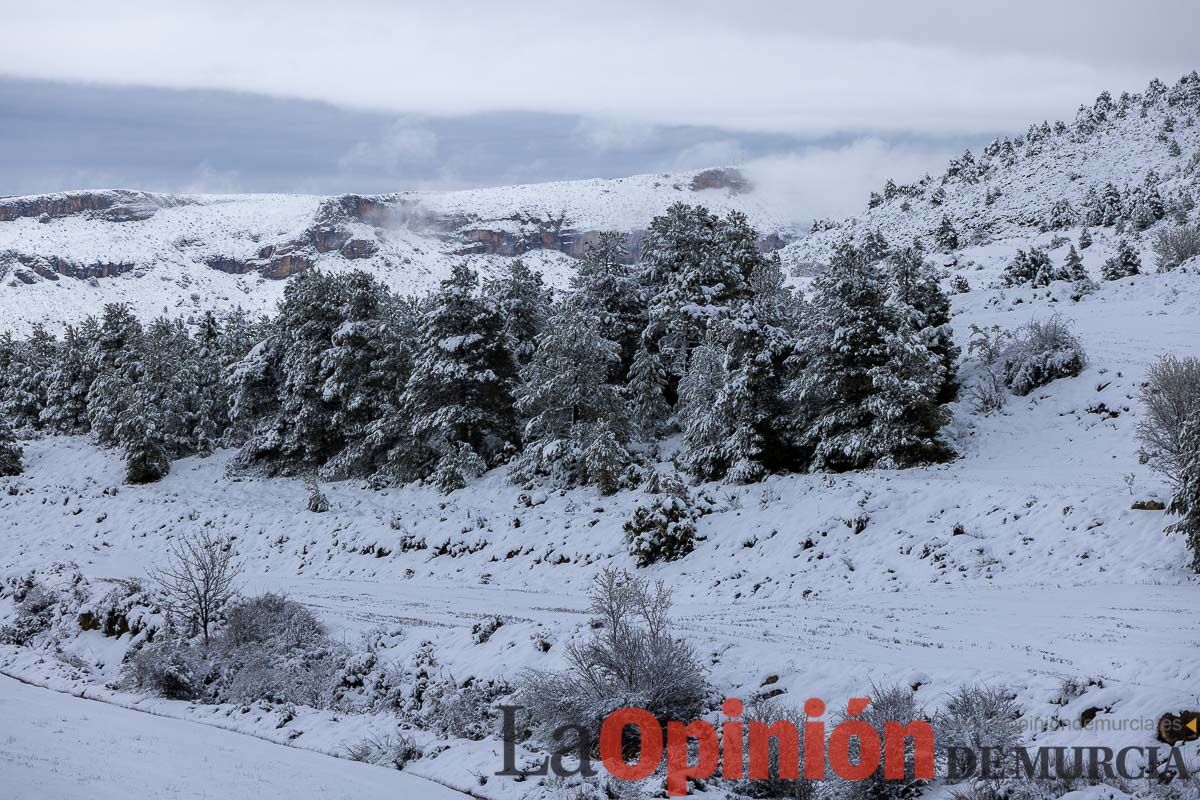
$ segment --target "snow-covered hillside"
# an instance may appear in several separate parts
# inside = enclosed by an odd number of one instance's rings
[[[783,258],[794,266],[827,263],[834,244],[878,229],[893,244],[906,245],[919,237],[929,249],[939,249],[935,234],[944,217],[949,217],[963,244],[978,244],[1022,237],[1039,231],[1085,223],[1087,193],[1111,183],[1118,189],[1141,190],[1149,174],[1165,204],[1184,193],[1195,194],[1200,190],[1200,79],[1194,72],[1170,88],[1155,80],[1143,93],[1115,98],[1106,91],[1091,105],[1081,106],[1072,123],[1037,123],[1021,136],[999,138],[979,152],[968,152],[951,162],[942,175],[928,176],[907,186],[890,183],[874,194],[865,212],[840,222],[817,222],[811,235],[784,248]],[[1056,202],[1068,215],[1055,214]]]
[[[438,193],[408,192],[382,196],[226,195],[167,196],[117,190],[0,199],[0,329],[26,330],[33,321],[51,321],[55,326],[76,322],[110,302],[127,302],[143,317],[240,307],[268,312],[281,295],[284,278],[315,266],[334,272],[362,268],[401,292],[423,292],[435,286],[462,257],[486,274],[511,256],[522,255],[553,284],[564,285],[574,259],[599,230],[630,232],[635,255],[638,232],[673,202],[702,203],[715,212],[743,211],[773,248],[795,233],[787,220],[779,218],[737,171],[718,169],[687,173],[646,175],[614,180],[588,180]]]

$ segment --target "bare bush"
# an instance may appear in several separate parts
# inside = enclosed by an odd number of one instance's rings
[[[916,797],[926,782],[916,779],[916,755],[914,743],[910,741],[905,745],[905,777],[901,779],[884,779],[882,763],[874,774],[866,779],[845,784],[844,796],[853,800],[898,800]],[[909,687],[897,685],[883,686],[873,685],[870,695],[871,702],[859,718],[871,725],[878,733],[882,742],[886,722],[905,722],[925,719],[924,712],[916,703],[914,693]],[[853,739],[850,748],[852,759],[859,759],[858,741]]]
[[[808,800],[817,796],[814,784],[805,777],[797,764],[798,777],[794,779],[783,779],[780,772],[780,741],[773,736],[769,741],[769,777],[758,779],[746,779],[738,782],[735,787],[737,794],[751,798],[786,798],[790,800]],[[797,740],[798,752],[804,753],[803,735],[805,716],[801,710],[773,699],[763,699],[752,702],[744,716],[745,724],[759,722],[769,726],[776,722],[784,721],[792,724],[800,735]],[[747,736],[743,742],[743,762],[747,763],[749,740]]]
[[[213,536],[204,528],[198,532],[179,536],[169,547],[166,565],[151,570],[151,578],[157,586],[156,596],[163,609],[173,621],[182,621],[202,633],[205,646],[209,644],[210,628],[221,608],[227,604],[236,593],[235,583],[241,572],[241,566],[235,562],[231,543]]]
[[[1021,728],[1019,720],[1021,711],[1012,692],[1007,687],[961,686],[952,693],[941,713],[936,716],[934,722],[939,749],[948,754],[951,748],[967,748],[976,753],[983,747],[1009,749],[1019,745]]]
[[[601,721],[611,712],[626,705],[645,708],[661,720],[689,721],[700,715],[709,689],[693,647],[674,636],[670,620],[671,592],[662,582],[653,585],[624,571],[606,568],[597,575],[591,593],[590,611],[594,617],[595,632],[584,641],[568,645],[565,672],[527,671],[522,677],[518,692],[520,703],[528,710],[532,730],[536,739],[551,745],[554,732],[563,725],[578,725],[591,732],[596,742]]]
[[[373,735],[358,742],[343,746],[344,756],[351,760],[374,765],[390,767],[399,770],[403,769],[409,762],[420,759],[424,753],[411,737],[399,733],[381,736]]]
[[[1067,320],[1055,315],[1046,320],[1034,320],[1019,328],[1001,356],[1003,362],[1005,381],[1014,394],[1022,396],[1059,378],[1072,377],[1081,373],[1087,361],[1083,347]]]
[[[204,692],[212,668],[204,652],[189,643],[169,636],[163,636],[139,650],[125,663],[125,673],[130,682],[137,688],[147,689],[166,698],[192,700],[200,698]]]
[[[1179,358],[1169,355],[1161,358],[1149,368],[1146,381],[1141,390],[1143,412],[1136,431],[1142,446],[1141,453],[1147,464],[1174,482],[1179,474],[1182,448],[1181,439],[1184,423],[1190,415],[1200,409],[1200,358],[1192,357]]]
[[[1200,224],[1186,224],[1160,229],[1155,236],[1152,245],[1156,258],[1158,272],[1167,272],[1175,269],[1190,259],[1200,256]]]

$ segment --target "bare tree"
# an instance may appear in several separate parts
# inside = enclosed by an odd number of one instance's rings
[[[208,647],[210,626],[219,610],[236,594],[236,582],[242,571],[241,565],[234,561],[232,546],[225,540],[214,537],[205,529],[178,537],[169,548],[166,564],[151,570],[150,577],[157,585],[158,600],[168,616],[182,618],[201,630],[206,648]]]
[[[1181,439],[1185,420],[1200,407],[1200,360],[1195,357],[1178,358],[1167,354],[1150,367],[1141,394],[1143,413],[1137,427],[1137,435],[1142,446],[1141,453],[1147,464],[1173,481],[1177,481],[1180,470],[1183,448]]]

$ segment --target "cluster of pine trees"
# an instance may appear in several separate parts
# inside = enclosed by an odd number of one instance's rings
[[[274,318],[251,321],[242,313],[206,317],[195,326],[161,319],[142,327],[125,306],[115,305],[58,340],[39,327],[26,340],[0,339],[0,404],[14,426],[61,433],[90,433],[102,444],[123,447],[129,481],[151,481],[167,473],[171,459],[221,446],[240,446],[235,466],[275,474],[368,479],[382,484],[428,479],[449,492],[499,464],[511,463],[515,480],[595,485],[608,493],[633,480],[634,466],[661,437],[682,433],[679,464],[697,479],[750,482],[774,472],[902,467],[944,458],[950,453],[938,434],[956,385],[948,300],[920,247],[894,250],[877,234],[858,246],[845,242],[807,299],[786,287],[778,258],[759,252],[756,232],[742,215],[715,216],[702,207],[677,204],[651,222],[638,265],[628,265],[623,236],[606,234],[586,252],[569,291],[554,293],[518,259],[501,276],[484,281],[461,264],[427,297],[398,296],[366,273],[305,272],[290,281]]]

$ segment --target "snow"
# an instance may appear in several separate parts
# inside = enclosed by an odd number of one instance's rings
[[[206,725],[148,714],[28,685],[0,675],[0,717],[7,721],[0,757],[0,785],[9,800],[124,800],[133,794],[145,800],[227,800],[252,797],[258,800],[295,800],[306,797],[327,800],[393,800],[410,797],[432,800],[461,800],[465,795],[415,776],[292,748]],[[19,734],[11,725],[19,719]]]

